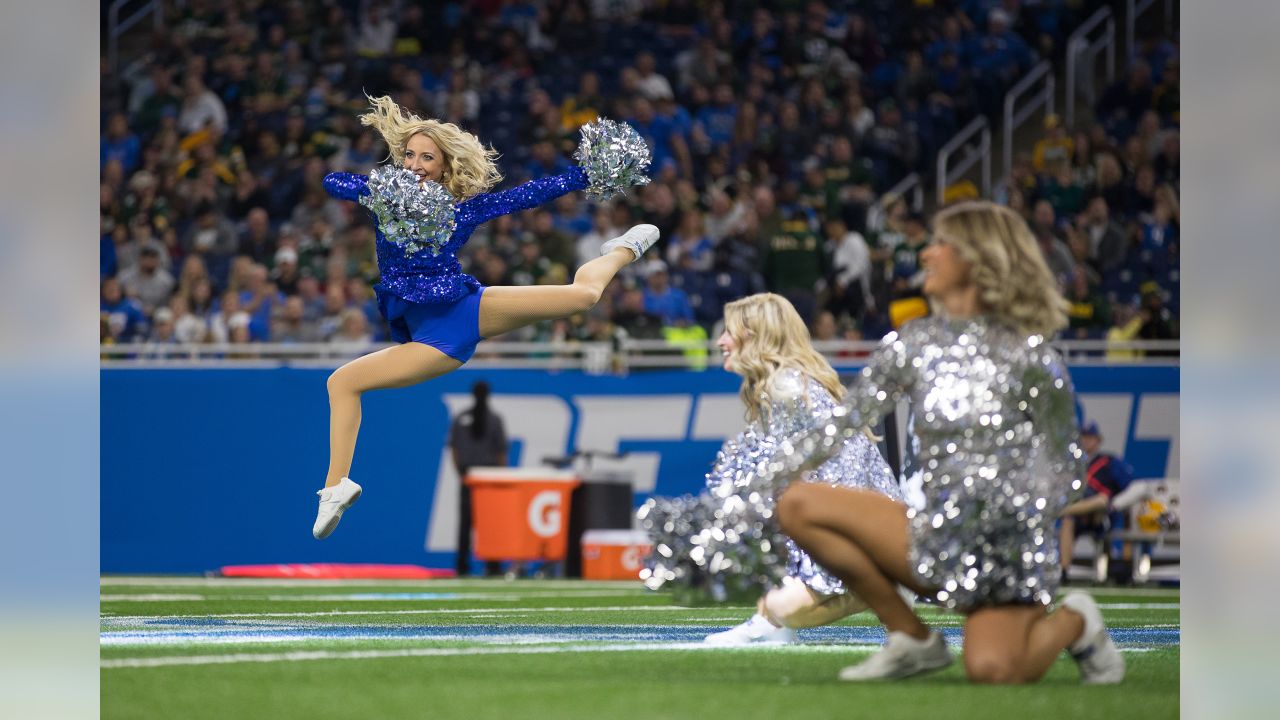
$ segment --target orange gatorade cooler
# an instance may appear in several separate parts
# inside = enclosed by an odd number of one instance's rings
[[[582,537],[582,575],[584,579],[605,580],[638,580],[643,561],[652,548],[648,534],[640,530],[587,530]]]
[[[479,467],[470,470],[465,479],[466,484],[472,488],[472,525],[475,534],[474,551],[477,558],[487,561],[512,560],[560,561],[567,555],[568,521],[571,491],[581,483],[573,472],[536,468]]]

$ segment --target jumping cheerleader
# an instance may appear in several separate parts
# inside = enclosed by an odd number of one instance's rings
[[[587,190],[603,200],[626,186],[648,183],[643,173],[649,162],[649,149],[631,128],[603,119],[584,127],[577,155],[581,167],[500,192],[486,192],[502,179],[495,164],[496,153],[453,124],[406,114],[388,97],[371,98],[372,109],[359,117],[362,124],[377,129],[388,145],[393,165],[380,167],[370,176],[333,172],[324,178],[325,189],[336,198],[361,202],[377,220],[376,247],[381,280],[377,293],[379,307],[399,345],[360,357],[338,368],[327,381],[330,404],[330,463],[313,530],[314,538],[323,539],[334,531],[344,511],[358,499],[363,489],[348,477],[361,418],[361,395],[370,390],[411,386],[456,370],[471,358],[478,342],[541,321],[565,317],[591,309],[619,270],[639,258],[658,238],[658,228],[640,224],[602,245],[601,256],[579,267],[570,286],[486,287],[462,271],[456,254],[479,224],[498,216],[531,208],[575,190]]]

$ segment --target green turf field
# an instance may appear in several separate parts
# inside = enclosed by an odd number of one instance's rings
[[[1130,675],[1120,687],[1082,687],[1074,663],[1064,655],[1042,683],[1025,687],[980,687],[966,683],[959,662],[938,675],[896,683],[852,685],[835,680],[839,668],[859,661],[884,639],[872,616],[863,614],[831,627],[801,631],[802,644],[775,648],[707,649],[697,644],[705,634],[738,623],[752,612],[744,607],[681,608],[633,583],[522,580],[352,581],[269,581],[189,578],[103,578],[101,588],[102,718],[226,719],[413,718],[936,718],[1176,718],[1179,713],[1179,595],[1177,590],[1100,588],[1093,591],[1126,658]],[[959,617],[925,609],[925,618],[946,631],[953,646],[959,642]]]

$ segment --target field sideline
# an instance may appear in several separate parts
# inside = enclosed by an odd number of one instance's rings
[[[1016,688],[977,687],[964,682],[959,662],[941,674],[900,683],[853,685],[835,680],[839,668],[858,661],[883,641],[883,630],[865,613],[830,627],[802,631],[799,646],[710,650],[699,643],[705,634],[738,623],[752,612],[748,607],[675,607],[665,595],[646,592],[636,584],[554,580],[308,581],[165,577],[104,577],[101,581],[101,709],[103,718],[496,718],[771,718],[775,717],[988,718],[1009,716],[1171,718],[1179,716],[1180,591],[1161,588],[1099,588],[1093,589],[1129,665],[1129,678],[1119,687],[1082,687],[1074,664],[1064,655],[1040,685]],[[958,646],[961,617],[926,608],[922,613]]]

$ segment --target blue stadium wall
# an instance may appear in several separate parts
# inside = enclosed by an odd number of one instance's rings
[[[352,475],[367,491],[337,532],[323,543],[311,539],[310,530],[327,463],[327,402],[324,369],[108,369],[101,371],[101,568],[104,573],[202,573],[233,564],[316,562],[407,563],[451,567],[458,481],[444,451],[450,414],[469,406],[469,386],[481,378],[492,384],[494,406],[504,417],[512,440],[511,465],[539,466],[543,458],[579,449],[629,451],[626,460],[600,466],[632,475],[637,505],[652,494],[695,492],[724,437],[741,429],[737,377],[719,370],[644,372],[622,377],[563,372],[465,369],[415,388],[367,394],[359,444]],[[1071,371],[1087,415],[1101,423],[1109,450],[1125,455],[1140,477],[1177,476],[1179,368],[1148,366],[1080,366]]]

